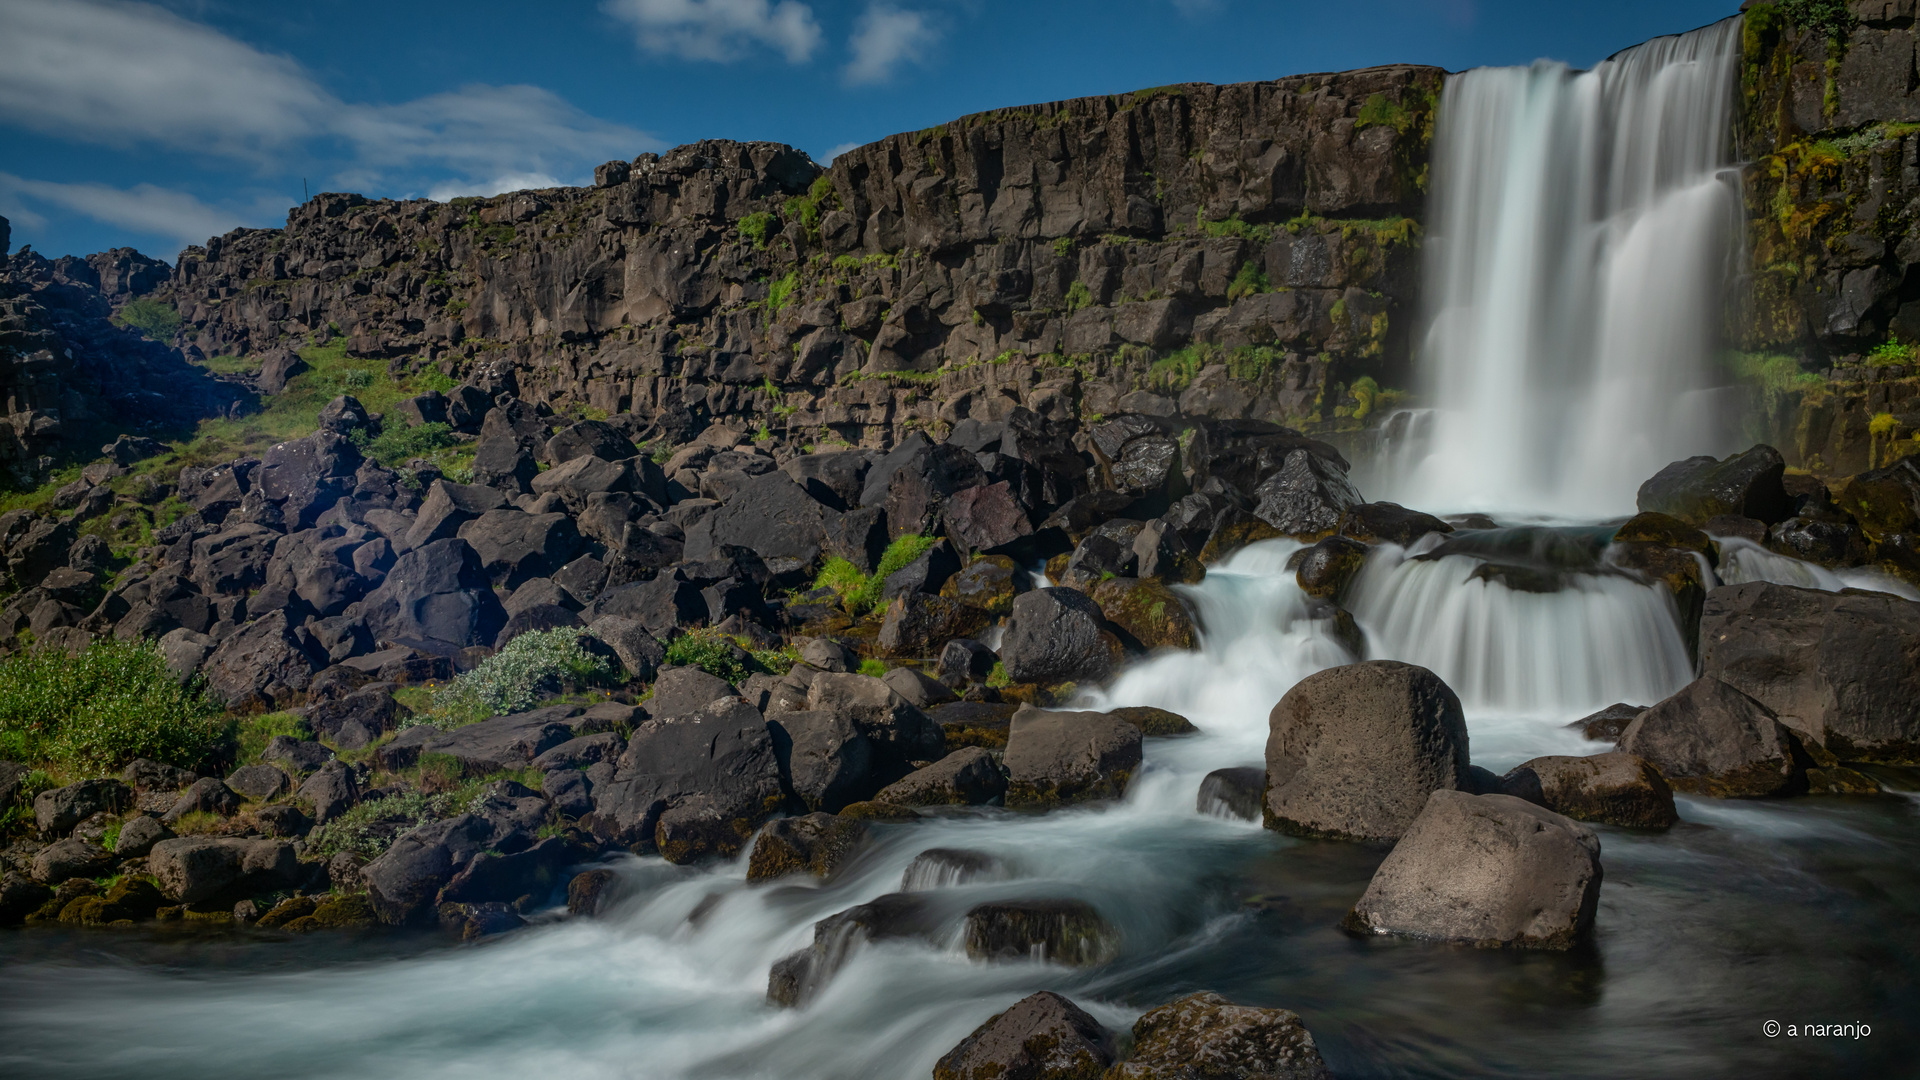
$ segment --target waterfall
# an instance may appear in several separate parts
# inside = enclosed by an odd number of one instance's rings
[[[1429,325],[1417,363],[1426,400],[1435,408],[1420,464],[1399,473],[1388,497],[1445,511],[1519,509],[1581,517],[1632,512],[1637,485],[1673,459],[1725,449],[1710,362],[1741,215],[1739,184],[1731,165],[1731,129],[1741,21],[1735,18],[1680,36],[1654,39],[1580,73],[1544,60],[1529,67],[1474,69],[1447,80],[1434,142],[1432,210],[1426,252]]]

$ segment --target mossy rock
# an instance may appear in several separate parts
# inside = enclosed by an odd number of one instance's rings
[[[1296,582],[1307,595],[1320,599],[1331,599],[1338,596],[1363,567],[1370,550],[1365,543],[1343,536],[1333,536],[1294,553],[1288,560],[1287,567],[1295,571]]]
[[[296,919],[312,915],[318,905],[318,901],[313,897],[301,895],[283,899],[258,920],[255,925],[262,929],[270,929],[283,928]]]
[[[1044,569],[1045,575],[1051,582],[1059,582],[1063,580],[1068,565],[1071,559],[1071,551],[1054,556],[1047,561]]]
[[[284,925],[284,929],[293,933],[305,933],[317,930],[365,928],[376,925],[379,920],[365,894],[349,894],[342,896],[335,896],[317,904],[311,914],[292,919]]]
[[[1208,540],[1199,557],[1203,565],[1211,566],[1250,544],[1264,540],[1282,538],[1288,535],[1263,521],[1252,517],[1219,530]]]
[[[101,926],[151,918],[157,910],[165,904],[165,897],[153,880],[145,877],[127,877],[115,883],[104,895],[80,897],[68,903],[57,916],[60,922],[92,926]]]
[[[1113,578],[1097,583],[1090,596],[1100,607],[1104,616],[1146,649],[1168,648],[1186,650],[1194,649],[1198,643],[1197,629],[1184,604],[1167,584],[1157,579]]]
[[[883,823],[901,823],[919,820],[922,815],[913,808],[897,804],[874,801],[865,801],[851,804],[843,808],[838,815],[842,819]]]
[[[1171,711],[1148,706],[1134,706],[1108,710],[1109,714],[1140,729],[1146,737],[1174,737],[1194,734],[1200,731],[1187,718]]]
[[[1622,525],[1614,535],[1614,540],[1621,543],[1642,542],[1698,553],[1712,560],[1716,557],[1716,549],[1707,533],[1671,515],[1651,511],[1638,514]]]
[[[1010,613],[1015,596],[1020,592],[1019,583],[1023,572],[1010,556],[990,555],[979,558],[948,579],[940,591],[940,596],[998,617]]]

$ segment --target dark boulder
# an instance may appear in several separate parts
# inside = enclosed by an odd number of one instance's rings
[[[1288,454],[1282,467],[1253,489],[1254,516],[1283,535],[1305,540],[1314,540],[1334,532],[1348,509],[1364,501],[1347,478],[1345,471],[1330,460],[1301,448]]]
[[[649,713],[656,718],[671,718],[688,716],[716,700],[740,696],[738,690],[724,680],[697,667],[677,666],[662,669],[653,687],[653,695],[647,702]]]
[[[828,711],[780,712],[769,722],[774,730],[776,753],[792,794],[811,810],[835,813],[848,804],[869,799],[880,786],[874,774],[874,745],[848,717]]]
[[[587,609],[585,618],[589,625],[595,625],[604,616],[616,616],[633,621],[654,638],[667,638],[677,629],[704,624],[710,612],[700,586],[689,580],[681,570],[677,568],[648,580],[615,586],[601,593]]]
[[[1302,590],[1313,598],[1334,599],[1358,573],[1364,564],[1370,549],[1364,543],[1342,536],[1331,536],[1297,552],[1287,562],[1295,570],[1296,580]]]
[[[871,827],[864,821],[839,818],[829,813],[812,813],[801,817],[778,819],[768,824],[756,837],[748,859],[747,881],[764,881],[796,873],[806,873],[818,878],[829,878],[857,852],[871,834]]]
[[[311,528],[320,514],[351,493],[356,485],[354,475],[361,463],[361,455],[343,435],[323,430],[305,438],[275,445],[262,454],[260,466],[250,476],[253,487],[268,502],[278,506],[289,532]]]
[[[957,638],[948,641],[940,653],[936,666],[936,676],[949,687],[960,688],[970,683],[983,682],[990,676],[994,664],[998,662],[998,656],[983,643],[969,638]]]
[[[294,630],[284,610],[274,610],[240,628],[220,642],[201,667],[210,694],[231,707],[255,703],[270,704],[305,690],[313,674],[325,665],[308,649],[311,638]]]
[[[241,767],[228,776],[225,783],[229,789],[252,801],[261,802],[273,799],[289,790],[289,780],[285,773],[271,765],[255,764]]]
[[[1075,899],[995,902],[979,905],[967,912],[963,942],[969,957],[982,960],[1035,958],[1079,968],[1108,962],[1117,954],[1117,931],[1089,904]]]
[[[1030,588],[1030,576],[1006,555],[989,555],[974,560],[947,579],[939,590],[940,596],[997,616],[1010,613],[1014,597]]]
[[[33,878],[39,882],[56,885],[73,878],[93,878],[102,876],[109,872],[115,862],[115,857],[95,843],[77,838],[68,838],[53,842],[34,854],[31,865]]]
[[[471,546],[494,584],[510,589],[516,588],[530,579],[547,577],[567,564],[579,549],[581,539],[572,519],[562,512],[531,514],[517,510],[491,510],[460,527],[457,535]]]
[[[508,769],[528,768],[541,754],[572,740],[576,734],[565,721],[579,714],[579,706],[560,705],[514,714],[494,717],[445,732],[425,725],[410,728],[399,738],[381,748],[381,761],[390,768],[408,768],[424,752],[439,755],[456,761],[467,776],[484,776]]]
[[[1454,527],[1439,518],[1389,502],[1358,503],[1347,508],[1340,523],[1339,535],[1370,545],[1390,543],[1406,548],[1428,533],[1451,533]]]
[[[1920,604],[1884,594],[1858,592],[1830,593],[1760,581],[1714,589],[1708,596],[1701,616],[1700,671],[1763,703],[1782,722],[1843,760],[1920,763]]]
[[[770,567],[807,566],[817,560],[835,512],[812,498],[783,473],[771,472],[753,478],[715,510],[686,531],[685,559],[706,559],[728,544],[756,551]]]
[[[609,424],[603,421],[586,420],[558,430],[545,444],[546,459],[552,464],[558,465],[583,456],[590,456],[609,461],[619,461],[635,457],[639,452],[632,442]]]
[[[1196,799],[1196,812],[1213,816],[1251,821],[1261,820],[1265,781],[1264,769],[1246,767],[1215,769],[1203,778]]]
[[[1578,730],[1589,740],[1609,742],[1616,742],[1627,727],[1644,711],[1646,707],[1620,703],[1616,703],[1567,725],[1571,729]]]
[[[1590,828],[1523,800],[1502,794],[1474,795],[1452,790],[1436,790],[1378,869],[1366,891],[1347,917],[1347,927],[1361,934],[1395,934],[1487,947],[1568,950],[1591,936],[1602,878],[1599,841]]]
[[[302,884],[302,869],[291,844],[283,840],[238,838],[182,837],[158,842],[148,856],[148,869],[168,898],[179,904],[197,904],[220,898],[292,888]]]
[[[237,811],[241,802],[240,796],[217,777],[206,777],[196,781],[183,792],[161,819],[164,824],[174,825],[184,816],[190,813],[210,813],[222,817],[229,817]]]
[[[1004,759],[1007,774],[1006,805],[1055,805],[1073,802],[1120,798],[1142,761],[1142,735],[1138,728],[1106,713],[1091,712],[1055,712],[1024,706],[1011,718]]]
[[[886,782],[904,775],[914,767],[913,763],[935,760],[944,753],[944,738],[940,729],[926,714],[879,679],[853,673],[821,673],[814,676],[808,690],[808,709],[845,719],[872,744],[875,772]]]
[[[1099,607],[1106,621],[1130,647],[1144,650],[1167,649],[1190,650],[1198,646],[1198,629],[1183,600],[1163,580],[1115,576],[1101,581],[1091,587],[1091,598]]]
[[[339,760],[330,760],[310,776],[298,790],[297,797],[312,809],[315,823],[324,823],[340,815],[360,801],[361,790],[354,770]]]
[[[564,837],[552,836],[541,840],[524,850],[508,854],[485,851],[476,854],[441,888],[439,903],[481,904],[518,901],[529,897],[532,905],[541,905],[565,877],[563,870],[578,859],[579,852]]]
[[[1801,793],[1806,786],[1804,754],[1791,730],[1781,723],[1770,708],[1711,675],[1701,677],[1671,697],[1651,707],[1630,724],[1620,738],[1619,749],[1649,761],[1674,789],[1717,797],[1761,797]]]
[[[986,629],[992,619],[986,612],[955,600],[919,592],[905,592],[892,600],[887,606],[875,644],[878,654],[888,657],[922,658],[934,655],[947,641],[976,634]]]
[[[65,837],[82,821],[99,812],[118,813],[131,805],[133,794],[126,784],[112,779],[93,779],[43,791],[34,797],[33,808],[37,832],[42,839],[50,840]]]
[[[920,892],[947,888],[976,881],[1002,880],[1010,876],[1009,866],[999,858],[979,851],[950,848],[932,848],[922,852],[909,863],[902,876],[902,889],[906,892]]]
[[[1266,755],[1267,788],[1264,806],[1267,827],[1302,835],[1342,839],[1387,840],[1398,838],[1424,809],[1433,791],[1468,787],[1468,736],[1458,696],[1437,676],[1423,668],[1392,661],[1371,661],[1321,671],[1297,683],[1272,710]]]
[[[153,846],[163,840],[171,839],[176,835],[155,817],[144,814],[130,816],[123,824],[114,847],[115,856],[119,859],[131,859],[142,858],[149,854]]]
[[[316,733],[335,746],[345,750],[361,749],[370,745],[393,727],[399,710],[390,689],[382,685],[377,685],[333,699],[321,701],[306,708],[306,719]]]
[[[381,921],[389,925],[415,924],[431,920],[441,889],[476,856],[490,848],[495,838],[495,828],[484,818],[470,812],[452,818],[421,825],[399,836],[384,854],[365,865],[361,871],[370,903]]]
[[[869,942],[917,938],[928,939],[939,929],[939,911],[919,894],[891,893],[815,922],[812,945],[778,960],[770,969],[768,999],[774,1004],[791,1008],[808,1004],[856,950]]]
[[[1068,681],[1098,681],[1106,677],[1123,651],[1117,638],[1107,629],[1099,606],[1085,594],[1069,588],[1055,587],[1026,592],[1015,599],[999,652],[1005,668],[1013,681],[1049,684]]]
[[[872,461],[870,452],[858,450],[812,452],[795,457],[780,467],[782,471],[816,501],[835,511],[844,512],[859,507],[862,489]]]
[[[988,1020],[941,1058],[934,1068],[934,1080],[1044,1080],[1101,1077],[1115,1059],[1114,1038],[1100,1023],[1068,999],[1045,990],[1029,996]]]
[[[480,557],[464,539],[441,539],[401,555],[381,585],[364,600],[364,619],[375,636],[383,640],[407,639],[445,642],[457,647],[490,645],[506,623],[506,612],[493,589]]]
[[[1235,1005],[1216,993],[1195,993],[1148,1011],[1133,1024],[1133,1047],[1126,1060],[1105,1075],[1108,1080],[1324,1080],[1330,1075],[1315,1043],[1298,1015],[1288,1010]]]
[[[1619,751],[1586,757],[1546,756],[1527,761],[1501,777],[1501,789],[1573,819],[1635,828],[1666,829],[1678,821],[1671,788],[1652,765],[1632,754]]]
[[[976,805],[987,803],[1005,794],[1008,780],[991,753],[979,747],[966,747],[954,751],[937,761],[880,790],[874,797],[877,801],[907,806]]]
[[[758,711],[738,699],[717,701],[684,717],[651,719],[635,730],[611,780],[594,786],[594,811],[585,822],[601,840],[636,850],[657,850],[671,862],[684,863],[709,855],[733,855],[749,840],[758,826],[780,806],[783,795],[777,758],[767,724]]]
[[[1658,511],[1697,527],[1721,515],[1738,515],[1772,524],[1792,516],[1791,504],[1782,482],[1785,461],[1776,449],[1762,445],[1724,459],[1699,456],[1672,463],[1641,485],[1636,499],[1640,511]]]
[[[420,548],[435,541],[448,539],[457,535],[460,527],[488,512],[505,509],[509,506],[506,494],[497,488],[479,485],[463,485],[437,479],[430,487],[409,530],[400,545],[406,549]]]

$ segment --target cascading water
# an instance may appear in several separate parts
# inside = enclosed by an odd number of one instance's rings
[[[1400,472],[1386,494],[1403,502],[1447,510],[1515,510],[1583,517],[1632,511],[1638,484],[1675,458],[1725,450],[1709,361],[1741,212],[1737,178],[1729,167],[1740,19],[1731,19],[1689,34],[1652,40],[1580,73],[1544,60],[1528,68],[1476,69],[1448,79],[1435,135],[1433,212],[1426,247],[1430,325],[1417,366],[1433,416],[1404,434],[1423,435],[1419,466]]]

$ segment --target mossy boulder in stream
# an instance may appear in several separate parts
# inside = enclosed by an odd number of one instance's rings
[[[1197,647],[1198,633],[1193,620],[1179,596],[1162,580],[1122,577],[1103,580],[1093,587],[1091,595],[1108,622],[1132,638],[1139,646],[1150,650],[1165,648],[1188,650]]]
[[[1043,991],[1025,998],[988,1020],[941,1058],[933,1070],[934,1080],[1010,1080],[1017,1077],[1050,1080],[1100,1080],[1114,1059],[1114,1038],[1108,1030],[1073,1002],[1055,993]]]

